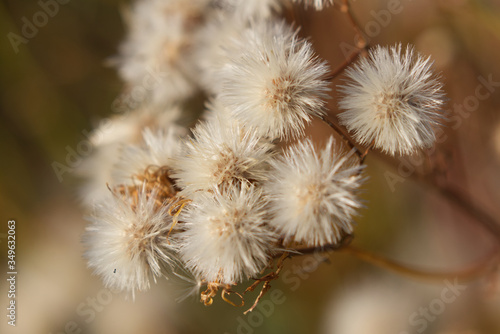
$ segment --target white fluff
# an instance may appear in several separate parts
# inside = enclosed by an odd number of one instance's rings
[[[186,230],[182,235],[180,254],[187,267],[208,282],[216,281],[225,284],[237,283],[246,278],[256,275],[268,262],[276,239],[275,235],[266,225],[266,214],[265,207],[267,202],[262,192],[252,186],[243,186],[239,189],[234,187],[222,193],[216,188],[199,195],[182,213],[181,219],[185,222]]]
[[[268,168],[268,161],[272,153],[273,145],[268,141],[260,137],[253,131],[245,129],[236,122],[229,122],[216,117],[207,122],[200,122],[193,131],[193,139],[186,141],[181,154],[175,161],[175,170],[173,175],[178,181],[178,185],[183,189],[181,195],[191,198],[198,192],[214,188],[224,189],[244,183],[253,182],[260,182],[266,179]]]
[[[90,141],[93,147],[91,154],[83,160],[79,165],[75,167],[75,172],[86,181],[81,190],[81,195],[83,203],[88,207],[92,207],[94,203],[98,203],[107,199],[111,195],[106,186],[107,183],[114,185],[116,184],[116,167],[120,160],[123,148],[136,145],[143,146],[143,133],[144,129],[148,128],[153,132],[162,131],[174,127],[177,132],[179,128],[174,123],[180,114],[180,109],[177,107],[142,106],[142,107],[121,115],[119,115],[102,122],[100,126],[94,130],[90,137]]]
[[[442,90],[442,85],[433,75],[431,69],[432,63],[429,59],[415,54],[411,47],[407,47],[403,53],[400,45],[389,48],[379,46],[372,50],[369,58],[363,58],[345,72],[348,78],[346,85],[340,87],[340,91],[343,96],[339,103],[340,108],[346,110],[339,115],[340,122],[345,125],[357,141],[364,145],[368,145],[373,141],[375,147],[392,155],[399,154],[410,154],[418,149],[433,146],[435,139],[434,126],[438,125],[442,117],[440,110],[443,104],[444,94]]]
[[[362,181],[361,168],[351,155],[343,155],[335,150],[333,139],[331,137],[325,148],[317,153],[312,142],[307,139],[287,149],[282,157],[278,158],[271,162],[272,168],[271,181],[266,184],[266,189],[271,199],[270,208],[273,217],[270,223],[287,241],[292,240],[310,245],[322,245],[337,242],[341,237],[343,233],[351,233],[353,229],[352,217],[361,206],[357,193]]]
[[[135,203],[130,199],[126,199],[117,194],[96,206],[90,219],[92,224],[87,227],[84,241],[88,249],[85,255],[88,259],[88,266],[93,269],[95,274],[101,276],[106,287],[119,290],[126,290],[134,295],[136,290],[142,291],[150,288],[150,280],[164,275],[166,271],[162,268],[166,265],[173,266],[175,259],[176,242],[174,237],[166,238],[172,223],[172,219],[167,212],[168,206],[157,206],[153,193],[147,196],[143,188],[139,193]]]
[[[310,122],[312,117],[323,114],[324,100],[327,96],[329,82],[325,80],[328,70],[327,64],[315,57],[310,43],[296,37],[296,33],[289,29],[282,34],[275,34],[282,28],[265,30],[261,29],[253,31],[254,38],[243,38],[239,43],[243,44],[247,43],[247,47],[243,47],[241,54],[233,54],[230,61],[221,74],[222,91],[219,96],[221,100],[244,125],[254,127],[263,135],[273,138],[286,138],[300,136],[304,132],[305,122]],[[248,36],[243,33],[242,37]]]
[[[154,132],[147,127],[143,133],[143,145],[133,145],[127,146],[122,149],[121,156],[114,169],[113,180],[113,185],[138,183],[137,175],[142,175],[147,168],[156,168],[165,167],[172,170],[172,159],[180,152],[181,142],[180,136],[184,132],[182,128],[173,125],[163,131],[159,130]]]
[[[224,68],[231,68],[230,59],[238,59],[244,52],[244,50],[257,48],[262,42],[262,38],[269,38],[269,36],[282,36],[290,41],[296,34],[294,30],[282,20],[278,21],[274,19],[265,20],[253,19],[251,17],[242,18],[236,15],[228,15],[224,12],[216,15],[206,24],[205,28],[200,31],[194,44],[194,49],[193,58],[196,59],[196,65],[199,70],[200,79],[204,89],[211,94],[216,95],[221,93],[224,79]]]
[[[192,95],[197,90],[196,73],[192,71],[193,65],[186,56],[189,52],[193,36],[200,27],[209,2],[209,0],[139,0],[134,4],[129,16],[129,33],[125,42],[121,45],[120,54],[116,59],[119,74],[130,86],[144,89],[152,99],[154,103],[170,103],[184,99]]]

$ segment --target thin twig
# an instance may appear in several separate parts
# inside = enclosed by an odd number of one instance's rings
[[[340,249],[349,245],[354,238],[354,236],[350,234],[345,236],[338,242],[325,245],[321,246],[315,246],[288,250],[283,253],[278,253],[273,257],[281,257],[284,253],[288,253],[289,258],[290,257],[307,255],[315,253],[321,253],[325,252],[336,251]]]
[[[321,120],[341,136],[344,141],[349,147],[352,150],[357,154],[360,159],[362,154],[357,148],[352,140],[344,132],[340,127],[340,126],[331,121],[325,116],[319,116],[320,121]]]
[[[469,200],[467,200],[463,194],[457,190],[448,186],[444,186],[437,184],[432,178],[426,177],[428,178],[422,178],[426,184],[434,189],[443,197],[453,204],[458,208],[472,217],[485,229],[494,236],[500,244],[500,225],[495,218]]]
[[[499,246],[500,244],[500,223],[499,221],[476,204],[467,199],[464,194],[456,189],[438,184],[434,177],[425,176],[417,172],[411,174],[409,177],[418,182],[422,183],[439,194],[445,199],[477,222],[496,239]],[[384,161],[395,169],[398,169],[397,162],[396,160],[381,153],[374,154],[381,160]]]
[[[441,281],[447,279],[456,279],[464,281],[474,279],[480,276],[493,267],[491,265],[498,263],[499,255],[496,249],[484,259],[476,264],[468,268],[453,272],[435,272],[412,268],[397,262],[369,252],[364,250],[359,249],[348,244],[347,246],[340,248],[339,251],[351,254],[364,261],[373,265],[396,272],[403,275],[418,279],[436,281]]]
[[[360,26],[357,20],[352,12],[349,0],[342,0],[342,5],[340,8],[341,12],[345,13],[347,16],[356,34],[359,38],[357,42],[357,47],[362,50],[363,54],[363,55],[367,55],[366,47],[367,48],[368,47],[368,43]]]
[[[224,288],[222,291],[221,296],[223,300],[231,305],[236,307],[240,307],[244,306],[244,297],[239,293],[235,291],[233,291],[229,289]],[[240,304],[237,304],[233,302],[226,297],[226,293],[228,295],[232,294],[236,294],[240,299]]]
[[[353,53],[341,64],[332,72],[330,74],[326,79],[327,81],[331,81],[333,80],[345,70],[353,61],[357,59],[360,54],[363,50],[364,49],[358,49]]]
[[[290,250],[290,256],[298,256],[337,251],[354,255],[361,260],[384,269],[387,269],[400,274],[406,276],[416,279],[431,281],[441,281],[445,279],[458,279],[463,281],[477,278],[493,267],[494,264],[497,264],[500,256],[496,248],[489,253],[484,259],[471,266],[461,270],[450,272],[436,272],[414,268],[410,267],[406,265],[369,252],[350,245],[353,236],[348,236],[339,243],[330,244],[319,247],[312,247],[294,250]]]
[[[248,313],[253,311],[258,304],[261,299],[267,291],[271,288],[270,281],[277,279],[284,265],[284,261],[290,256],[288,252],[284,251],[277,262],[277,267],[276,271],[270,273],[261,278],[257,279],[250,287],[246,289],[244,293],[252,291],[257,287],[260,282],[264,282],[263,286],[253,305],[246,311],[244,312],[245,316]]]
[[[371,143],[362,154],[360,157],[360,164],[363,164],[366,157],[371,150],[375,144],[375,141],[372,141]]]
[[[242,314],[246,315],[248,313],[253,311],[258,304],[261,299],[266,292],[271,288],[269,281],[265,281],[265,282],[260,292],[253,305],[247,310]]]

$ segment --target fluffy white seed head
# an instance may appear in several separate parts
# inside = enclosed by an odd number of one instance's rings
[[[181,142],[180,136],[184,133],[183,128],[172,125],[168,129],[154,132],[147,127],[143,133],[143,144],[127,146],[122,149],[120,158],[114,169],[113,181],[112,185],[125,184],[129,184],[141,182],[141,177],[136,177],[141,175],[148,169],[155,168],[153,169],[162,168],[172,169],[172,159],[180,152]]]
[[[267,202],[262,192],[253,186],[243,186],[241,187],[233,187],[229,190],[222,193],[216,188],[199,195],[182,213],[181,220],[185,222],[186,230],[182,235],[180,254],[187,267],[208,282],[215,281],[225,284],[229,284],[238,282],[245,278],[255,275],[268,263],[275,240],[275,234],[266,224],[266,214],[265,207]]]
[[[353,229],[352,217],[361,206],[357,193],[362,181],[360,173],[362,168],[354,161],[352,156],[339,153],[334,147],[333,139],[331,137],[325,148],[317,153],[311,140],[307,139],[287,149],[282,157],[276,159],[271,162],[272,168],[271,181],[266,184],[266,189],[271,199],[270,208],[273,217],[270,223],[280,233],[285,237],[285,241],[292,240],[310,245],[321,245],[336,242],[340,239],[343,233],[351,233]]]
[[[132,104],[128,105],[124,102],[119,102],[119,105],[125,110],[131,110],[102,121],[99,125],[93,132],[90,138],[91,143],[97,148],[108,145],[123,144],[137,144],[142,142],[144,129],[149,128],[152,132],[162,131],[171,127],[179,120],[184,110],[176,106],[166,106],[144,103],[137,106]]]
[[[222,103],[229,107],[235,117],[247,126],[255,127],[261,134],[273,138],[282,138],[296,137],[302,134],[305,127],[305,122],[310,122],[312,117],[323,114],[324,98],[328,98],[329,84],[325,79],[329,69],[326,64],[315,57],[310,43],[296,37],[295,33],[290,30],[281,35],[276,35],[273,30],[269,30],[253,40],[239,55],[233,55],[228,65],[224,67],[221,73],[222,90],[220,97]]]
[[[198,34],[194,49],[193,57],[197,59],[195,64],[199,70],[201,83],[206,91],[214,95],[221,94],[224,78],[225,68],[231,68],[230,60],[239,58],[248,49],[252,50],[263,43],[263,39],[281,36],[289,39],[288,44],[297,33],[284,21],[278,21],[273,19],[267,20],[254,20],[250,17],[242,18],[236,15],[228,15],[224,13],[218,13],[221,15],[216,15]]]
[[[119,290],[125,290],[134,294],[136,290],[140,291],[147,290],[150,286],[150,280],[165,275],[165,265],[172,267],[175,261],[176,241],[174,237],[170,237],[168,241],[166,237],[171,227],[172,219],[167,212],[168,206],[158,206],[155,200],[154,193],[147,195],[144,188],[139,191],[136,202],[117,194],[96,206],[90,219],[92,223],[87,227],[84,239],[87,248],[86,255],[89,267],[102,278],[106,287]]]
[[[432,63],[429,58],[425,58],[418,54],[416,55],[411,47],[407,47],[405,51],[401,51],[401,44],[390,48],[378,46],[370,52],[369,58],[363,58],[356,64],[346,71],[347,83],[339,88],[343,96],[339,103],[340,108],[346,111],[339,114],[339,119],[353,135],[356,140],[362,144],[368,145],[374,141],[374,147],[392,155],[399,154],[410,154],[418,149],[433,146],[435,139],[434,126],[438,125],[442,117],[440,110],[444,102],[444,95],[441,84],[431,71]]]
[[[88,207],[92,207],[94,203],[98,203],[110,197],[110,193],[105,184],[117,185],[115,178],[117,172],[116,168],[121,156],[124,147],[137,145],[143,147],[144,143],[143,131],[148,127],[152,132],[165,131],[165,129],[176,128],[175,132],[183,133],[174,123],[182,112],[177,106],[165,108],[158,106],[146,106],[144,105],[139,108],[121,115],[114,117],[102,122],[98,128],[94,130],[88,139],[92,145],[92,153],[87,157],[75,168],[75,172],[86,181],[80,191],[83,203]],[[127,174],[127,179],[131,176]]]
[[[220,71],[227,63],[228,46],[231,40],[239,35],[246,27],[247,24],[235,17],[228,17],[222,13],[218,13],[206,24],[205,28],[200,30],[197,34],[193,49],[192,57],[197,60],[194,64],[199,72],[200,78],[200,82],[206,92],[212,95],[218,94],[221,90],[221,83],[218,76]]]
[[[201,116],[200,119],[207,122],[219,122],[222,126],[226,127],[227,126],[231,126],[232,122],[233,123],[238,121],[233,118],[231,111],[226,106],[221,103],[219,99],[215,98],[216,99],[210,99],[206,104],[206,108],[204,112]]]
[[[272,154],[273,146],[270,142],[262,138],[254,131],[245,129],[236,122],[228,122],[215,117],[209,121],[199,123],[193,131],[193,138],[185,142],[181,155],[176,159],[173,177],[177,179],[182,190],[181,195],[191,198],[198,192],[207,190],[215,187],[221,190],[249,182],[260,182],[266,179],[268,168],[268,161]]]
[[[196,90],[196,73],[189,71],[193,66],[185,55],[189,50],[193,35],[198,29],[203,19],[209,0],[139,0],[134,5],[128,16],[129,33],[127,38],[120,48],[120,54],[116,59],[119,75],[132,87],[131,90],[144,91],[152,98],[155,103],[168,103],[186,98],[193,94]]]

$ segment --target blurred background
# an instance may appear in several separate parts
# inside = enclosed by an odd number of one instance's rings
[[[67,165],[68,155],[102,119],[110,115],[112,103],[124,88],[114,69],[106,66],[107,60],[116,54],[126,31],[120,12],[130,3],[116,0],[61,1],[58,11],[24,40],[26,20],[32,22],[43,7],[38,1],[1,0],[0,23],[3,36],[0,45],[0,148],[1,152],[0,195],[1,220],[0,225],[0,309],[7,315],[7,220],[16,220],[17,308],[16,328],[9,326],[5,314],[0,316],[0,333],[142,333],[332,333],[339,334],[420,333],[459,334],[500,333],[500,274],[494,267],[461,289],[452,303],[438,303],[447,283],[414,280],[367,264],[348,254],[334,253],[320,264],[307,257],[296,258],[286,263],[283,277],[272,284],[274,290],[282,292],[264,298],[268,305],[244,317],[242,309],[230,306],[218,298],[211,307],[203,307],[196,296],[179,303],[175,299],[190,287],[160,280],[149,292],[138,294],[135,303],[103,288],[101,283],[86,267],[81,239],[86,223],[77,195],[78,181],[72,169],[56,172],[53,166]],[[435,184],[460,194],[461,198],[500,222],[500,113],[500,0],[451,0],[391,1],[355,0],[352,8],[371,45],[413,44],[420,53],[431,56],[443,79],[448,99],[448,120],[436,148],[411,159],[389,159],[375,152],[367,157],[369,179],[363,195],[367,207],[358,218],[353,245],[416,267],[436,271],[455,271],[470,267],[488,257],[498,242],[462,204],[436,188]],[[301,35],[310,36],[317,53],[335,69],[355,47],[353,30],[345,16],[333,7],[319,12],[296,5],[283,14],[302,28]],[[308,132],[320,141],[330,132],[325,125],[314,123]],[[332,115],[337,112],[335,90],[330,105]],[[432,309],[428,319],[418,311],[423,307]],[[427,319],[424,323],[410,320]]]

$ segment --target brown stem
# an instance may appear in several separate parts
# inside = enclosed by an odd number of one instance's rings
[[[350,244],[354,237],[353,235],[346,235],[338,242],[325,245],[321,246],[315,246],[295,249],[276,254],[275,254],[274,258],[280,257],[284,254],[288,254],[288,257],[300,256],[307,255],[319,252],[321,253],[326,252],[336,251]]]
[[[348,136],[340,127],[340,126],[331,121],[325,116],[318,116],[320,120],[321,120],[341,136],[344,142],[348,145],[350,149],[354,151],[358,156],[361,159],[362,154],[356,147],[354,143]]]
[[[363,164],[366,157],[375,144],[375,141],[372,141],[372,142],[361,155],[360,158],[360,164]]]
[[[362,49],[363,55],[366,55],[367,53],[366,49],[368,45],[367,39],[366,39],[362,30],[357,20],[352,12],[349,0],[342,0],[342,5],[340,8],[341,11],[347,15],[349,21],[355,32],[359,38],[357,45],[359,49]]]
[[[330,74],[326,79],[326,80],[331,81],[334,79],[348,67],[360,54],[364,49],[358,49],[353,53],[341,64],[332,72]]]
[[[236,307],[240,307],[244,306],[244,297],[239,293],[235,291],[229,290],[231,289],[225,289],[225,287],[222,291],[221,296],[223,300],[231,305]],[[228,295],[232,294],[236,294],[240,299],[240,304],[237,304],[230,300],[226,297],[226,293]]]
[[[446,185],[439,184],[435,178],[431,176],[426,176],[421,173],[415,172],[408,177],[412,179],[418,183],[422,184],[422,183],[440,195],[450,203],[477,222],[496,239],[499,246],[500,244],[500,222],[494,217],[488,213],[478,205],[470,201],[463,193],[456,189]],[[398,161],[380,152],[376,152],[375,156],[397,170],[398,168]]]
[[[277,267],[276,271],[270,273],[261,278],[257,279],[250,287],[246,289],[244,293],[252,291],[257,287],[260,282],[264,282],[263,286],[259,294],[254,303],[248,310],[244,312],[245,316],[248,313],[253,311],[266,292],[271,288],[270,281],[277,279],[284,265],[284,262],[289,256],[288,252],[283,252],[280,258],[277,263]]]
[[[481,226],[495,237],[500,244],[500,226],[496,219],[475,204],[465,198],[463,194],[457,190],[448,186],[442,186],[436,183],[433,178],[425,177],[427,178],[423,178],[427,185],[431,187],[451,203],[453,203],[458,208],[481,224]]]
[[[435,280],[441,281],[447,279],[471,280],[478,277],[483,274],[492,267],[492,264],[498,262],[498,254],[496,249],[483,260],[473,266],[469,267],[465,269],[453,272],[434,272],[412,268],[394,261],[357,248],[350,245],[340,248],[339,251],[351,254],[364,261],[373,265],[396,272],[403,275],[418,279],[437,281]]]
[[[263,286],[258,296],[254,302],[254,303],[249,309],[242,313],[245,315],[253,311],[266,292],[271,288],[269,281],[265,281]]]
[[[460,191],[455,188],[445,185],[440,184],[432,175],[425,175],[417,171],[407,177],[421,184],[423,184],[440,195],[444,199],[478,223],[494,237],[500,247],[500,224],[499,220],[474,203],[469,199]],[[374,156],[387,164],[397,171],[400,161],[383,153],[378,151],[374,151]]]
[[[335,251],[347,253],[355,256],[359,259],[366,262],[384,269],[387,269],[405,276],[408,276],[412,278],[430,281],[441,281],[445,279],[449,279],[470,280],[478,277],[491,268],[493,264],[497,263],[499,259],[499,255],[496,248],[484,259],[473,266],[458,271],[450,272],[436,272],[408,267],[408,266],[400,263],[355,247],[349,244],[354,237],[348,236],[339,243],[326,245],[319,247],[312,247],[290,250],[290,256],[301,256],[316,253],[331,252]]]

